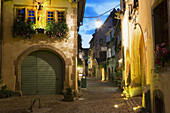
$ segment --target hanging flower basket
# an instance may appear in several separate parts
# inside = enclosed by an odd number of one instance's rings
[[[68,38],[68,32],[69,30],[67,24],[65,22],[61,22],[57,23],[53,21],[49,21],[51,22],[47,22],[46,29],[46,33],[48,37],[49,35],[49,38],[53,39],[54,38],[61,41],[69,39]]]
[[[12,27],[12,34],[14,38],[18,36],[21,36],[25,38],[23,39],[29,39],[33,37],[36,32],[35,28],[36,30],[36,28],[35,24],[32,22],[27,22],[19,21],[15,21],[13,26]]]

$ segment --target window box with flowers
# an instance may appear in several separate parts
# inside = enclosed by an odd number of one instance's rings
[[[49,35],[49,38],[54,39],[61,41],[65,40],[65,42],[68,38],[68,32],[69,30],[67,24],[64,22],[57,22],[59,23],[52,21],[48,22],[47,21],[46,29],[46,33],[48,37]]]
[[[12,34],[14,38],[18,36],[24,37],[24,39],[29,39],[33,37],[35,35],[36,31],[36,29],[35,31],[36,27],[34,23],[32,22],[17,21],[15,21],[13,26],[12,29]]]
[[[53,21],[49,21],[48,23],[47,21],[46,30],[46,35],[49,36],[50,39],[53,39],[61,41],[65,40],[65,42],[68,38],[68,32],[69,30],[67,24],[64,22],[58,22],[58,23]],[[18,36],[24,37],[23,38],[28,40],[32,38],[36,33],[37,32],[36,27],[36,25],[32,22],[26,22],[20,21],[16,21],[13,26],[12,30],[12,34],[14,38]]]

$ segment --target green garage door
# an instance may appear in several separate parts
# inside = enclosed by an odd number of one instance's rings
[[[27,95],[44,94],[57,94],[61,93],[62,89],[63,75],[63,68],[61,59],[56,55],[52,53],[47,51],[41,50],[42,51],[37,51],[30,54],[25,58],[21,66],[21,88],[23,95]]]

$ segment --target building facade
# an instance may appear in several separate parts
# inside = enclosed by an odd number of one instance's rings
[[[59,94],[68,87],[72,87],[77,92],[77,28],[79,24],[83,22],[83,16],[85,5],[85,0],[80,1],[64,0],[12,0],[10,1],[3,1],[2,4],[2,39],[2,73],[1,71],[3,83],[7,85],[8,89],[10,89],[23,95],[46,94]],[[68,25],[68,40],[57,40],[57,38],[52,36],[53,31],[49,39],[47,31],[47,25],[51,20],[57,23],[64,22]],[[27,23],[28,21],[34,23],[36,32],[31,38],[22,38],[28,34],[21,36],[15,35],[13,30],[17,30],[17,28],[14,29],[16,22],[20,22]],[[63,35],[60,34],[56,36]]]
[[[94,32],[93,37],[90,42],[91,56],[90,54],[91,60],[91,70],[90,68],[92,75],[96,76],[96,77],[101,79],[102,78],[101,71],[99,68],[99,65],[105,64],[106,60],[106,55],[107,51],[106,46],[106,40],[105,35],[108,30],[108,28],[113,26],[113,24],[116,24],[114,17],[116,10],[117,9],[113,9],[113,10],[108,17],[101,27],[95,30],[95,34]],[[108,79],[106,76],[105,78],[108,80]]]
[[[168,106],[170,101],[168,97],[170,93],[169,88],[169,84],[168,82],[170,79],[168,75],[170,74],[168,58],[166,61],[164,66],[159,67],[157,73],[155,73],[156,69],[155,66],[157,65],[155,56],[154,51],[157,52],[156,46],[159,44],[160,46],[163,42],[168,48],[170,45],[169,41],[170,37],[170,27],[169,23],[170,19],[170,0],[128,0],[130,1],[125,0],[121,0],[121,14],[122,42],[123,55],[124,61],[125,71],[123,71],[123,75],[125,80],[125,92],[128,96],[132,97],[138,95],[142,95],[142,105],[146,111],[154,113],[169,113],[170,111]]]

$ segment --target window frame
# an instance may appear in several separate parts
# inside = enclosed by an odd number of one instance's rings
[[[26,20],[26,8],[24,7],[15,7],[15,19],[16,21],[20,21],[18,18],[18,10],[22,10],[23,8],[24,12],[24,19],[25,20],[20,20],[23,21],[25,22]]]
[[[34,11],[34,16],[35,20],[34,18],[35,23],[34,21],[35,25],[37,22],[37,14],[36,9],[30,8],[25,9],[27,10],[27,11],[26,15],[25,13],[27,22],[29,19],[29,10]],[[32,17],[32,16],[31,15],[31,17]]]
[[[63,21],[66,22],[66,11],[64,10],[58,10],[56,11],[57,17],[57,22],[59,22],[59,18],[60,18],[58,13],[60,12],[61,13],[62,11],[63,15]]]
[[[53,10],[46,10],[46,22],[51,21],[51,18],[52,17],[48,17],[48,12],[51,12],[49,13],[53,12],[53,20],[52,21],[56,21],[56,11],[52,9]],[[47,19],[50,18],[50,20]]]

